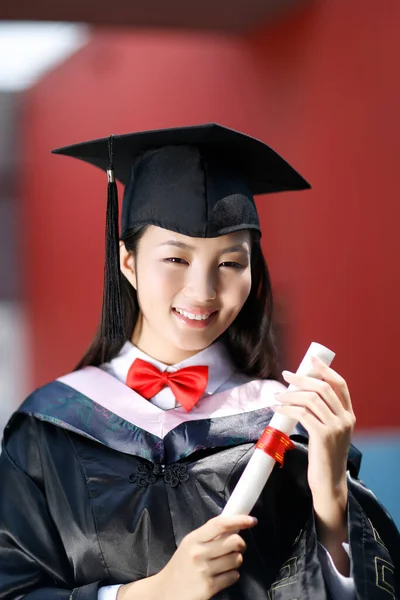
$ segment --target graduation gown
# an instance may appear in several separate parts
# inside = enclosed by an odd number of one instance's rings
[[[32,394],[12,417],[5,430],[0,465],[0,600],[97,600],[98,588],[108,584],[127,583],[153,575],[164,567],[185,535],[220,513],[251,456],[255,444],[271,417],[271,381],[253,381],[210,397],[188,414],[181,409],[164,412],[151,405],[110,375],[94,367],[89,367],[68,377],[51,383]],[[329,598],[317,553],[317,540],[310,491],[307,484],[307,433],[298,426],[292,437],[297,448],[287,453],[284,468],[275,468],[252,513],[260,520],[256,528],[241,533],[248,545],[239,582],[215,596],[220,600],[304,600]],[[358,599],[381,600],[400,597],[400,537],[392,520],[373,495],[358,478],[360,455],[353,447],[348,458],[349,501],[348,505],[349,539],[353,575]],[[118,405],[126,408],[113,412],[109,398],[118,399]],[[142,403],[132,403],[134,396]]]

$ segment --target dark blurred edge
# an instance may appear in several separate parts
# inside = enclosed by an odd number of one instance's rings
[[[296,6],[306,4],[307,0],[206,0],[191,3],[184,0],[155,0],[141,3],[124,0],[116,0],[111,4],[105,0],[89,1],[71,0],[65,3],[48,0],[37,0],[31,3],[24,0],[14,0],[14,2],[5,2],[0,4],[0,19],[8,20],[62,21],[87,23],[97,25],[151,28],[176,28],[244,32],[263,23],[274,20]]]

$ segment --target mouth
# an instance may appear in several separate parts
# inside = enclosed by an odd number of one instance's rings
[[[206,313],[197,311],[193,313],[180,308],[175,308],[171,309],[180,322],[182,322],[191,327],[196,328],[202,328],[206,327],[213,321],[217,314],[218,310]]]

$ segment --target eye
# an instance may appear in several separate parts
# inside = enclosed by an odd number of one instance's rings
[[[218,266],[225,267],[239,269],[244,269],[245,267],[245,266],[239,263],[232,261],[227,261],[222,263]]]
[[[188,264],[187,261],[181,258],[175,257],[169,257],[165,259],[163,259],[167,262],[179,264]]]

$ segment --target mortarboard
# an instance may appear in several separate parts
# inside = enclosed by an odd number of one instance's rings
[[[94,140],[56,149],[53,153],[80,159],[108,172],[108,192],[106,238],[105,295],[113,300],[106,305],[117,314],[121,312],[118,219],[118,205],[115,178],[125,186],[122,208],[121,235],[138,226],[151,224],[194,237],[214,237],[243,229],[261,231],[253,195],[307,189],[311,186],[290,165],[265,143],[249,136],[216,124],[194,126],[138,132]],[[117,325],[105,333],[106,338],[115,339],[122,335]]]
[[[194,237],[214,237],[242,228],[260,229],[253,199],[253,195],[284,191],[307,189],[309,185],[290,165],[268,146],[259,140],[216,124],[198,126],[148,131],[112,136],[112,160],[116,178],[125,186],[121,227],[122,233],[133,227],[143,224],[153,224]],[[110,138],[103,138],[54,150],[53,153],[70,156],[107,170],[111,161],[109,154]]]

